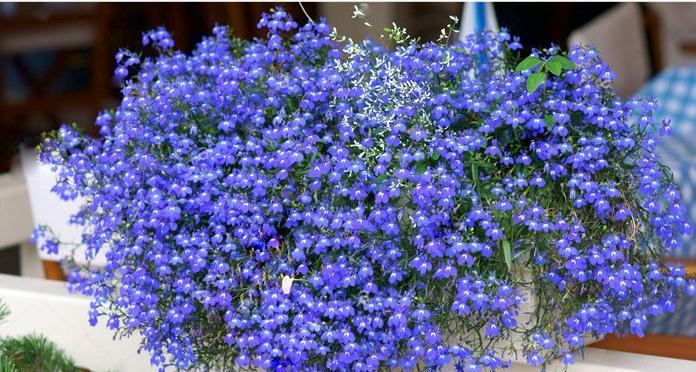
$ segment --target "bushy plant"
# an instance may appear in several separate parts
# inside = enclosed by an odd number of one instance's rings
[[[28,335],[19,337],[0,337],[0,372],[76,372],[78,369],[71,358],[53,342],[41,335]],[[9,309],[4,302],[0,301],[0,323],[3,323],[10,313]]]
[[[46,138],[39,159],[55,166],[59,179],[54,191],[67,199],[79,196],[87,201],[73,222],[84,225],[83,243],[89,256],[108,248],[106,267],[78,267],[68,275],[74,289],[92,296],[91,323],[103,315],[108,326],[123,335],[139,332],[155,366],[328,370],[374,370],[386,367],[441,367],[450,362],[466,370],[508,367],[510,351],[520,352],[534,366],[558,357],[571,364],[585,333],[642,333],[649,316],[672,310],[678,294],[695,289],[678,266],[660,264],[659,255],[678,245],[680,235],[691,230],[677,189],[655,151],[659,132],[669,131],[669,122],[656,122],[652,115],[657,104],[647,98],[621,99],[612,90],[613,73],[592,49],[576,48],[565,55],[554,46],[523,59],[520,42],[503,31],[469,36],[464,42],[449,42],[447,28],[441,41],[421,43],[396,26],[390,32],[394,50],[369,41],[357,43],[339,37],[323,20],[300,27],[280,8],[260,20],[268,38],[246,42],[232,38],[228,29],[220,26],[189,55],[173,49],[172,38],[162,28],[145,34],[142,41],[160,52],[150,59],[128,51],[118,52],[116,75],[125,80],[121,106],[98,116],[100,138],[90,138],[67,126]],[[536,294],[538,304],[530,320],[519,321],[523,289]],[[58,243],[41,227],[36,236],[51,248]],[[514,351],[513,337],[521,337],[523,347]]]

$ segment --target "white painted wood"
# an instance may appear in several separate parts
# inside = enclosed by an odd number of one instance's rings
[[[692,361],[646,355],[591,348],[586,348],[584,354],[586,358],[582,359],[578,356],[577,362],[566,370],[569,372],[671,372],[691,372],[696,371],[696,362]],[[539,368],[520,363],[514,363],[510,371],[517,372],[539,372]],[[558,360],[550,365],[546,370],[550,372],[563,370],[563,365]]]
[[[24,177],[19,167],[13,167],[11,172],[4,173],[0,174],[0,249],[10,246],[20,244],[28,240],[33,229],[33,226],[26,184]]]
[[[0,325],[0,336],[15,336],[36,333],[43,334],[70,354],[79,366],[95,371],[147,372],[157,370],[149,365],[149,358],[146,353],[137,354],[139,339],[133,338],[113,341],[113,332],[106,327],[103,320],[95,327],[91,327],[88,322],[89,298],[82,296],[68,293],[64,282],[52,281],[5,275],[0,275],[0,297],[9,307],[12,313],[6,321]]]
[[[32,244],[28,242],[25,242],[20,245],[20,272],[21,276],[26,277],[44,279],[45,275],[41,261],[36,247]]]

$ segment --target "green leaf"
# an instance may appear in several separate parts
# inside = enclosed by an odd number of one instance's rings
[[[0,355],[0,371],[5,372],[19,372],[19,371],[13,362],[10,358],[2,355]]]
[[[374,182],[377,184],[381,183],[387,179],[388,177],[388,175],[387,174],[383,174],[375,178]]]
[[[473,161],[471,165],[472,179],[475,184],[478,179],[479,175],[478,169],[478,165],[476,162],[476,160]]]
[[[432,159],[436,161],[440,158],[441,154],[437,151],[434,151],[432,157]]]
[[[556,76],[560,76],[560,75],[562,71],[562,66],[560,62],[555,61],[551,61],[546,64],[546,69]]]
[[[416,165],[415,171],[417,172],[415,173],[422,174],[426,172],[427,166],[425,162],[421,161],[419,161]]]
[[[520,62],[516,67],[516,71],[519,72],[528,70],[536,66],[542,62],[539,58],[533,56],[529,56]]]
[[[544,118],[545,123],[547,124],[547,128],[551,129],[550,128],[555,124],[555,121],[552,115],[545,115]]]
[[[3,339],[0,345],[0,356],[5,357],[9,357],[9,361],[13,364],[16,370],[23,371],[77,371],[74,362],[63,350],[43,336],[39,335],[28,335],[19,337]],[[6,366],[0,365],[0,371],[4,371]],[[5,361],[0,359],[1,364],[10,364]]]
[[[5,303],[0,300],[0,324],[10,315],[10,311],[9,308]]]
[[[505,262],[507,266],[509,271],[513,270],[512,269],[512,261],[511,248],[509,242],[505,239],[502,244],[503,251]]]
[[[546,79],[546,74],[543,72],[535,72],[537,73],[532,73],[527,79],[526,83],[527,91],[530,93],[534,92]]]
[[[342,196],[338,196],[335,201],[335,205],[340,208],[341,208],[350,204],[350,201],[348,197]]]
[[[571,70],[575,69],[575,65],[571,60],[564,56],[558,55],[553,55],[555,56],[551,57],[550,62],[555,62],[560,63],[561,67],[566,70]]]

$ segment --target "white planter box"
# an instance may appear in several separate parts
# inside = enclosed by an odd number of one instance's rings
[[[11,314],[0,326],[0,336],[19,336],[33,333],[42,334],[65,350],[75,361],[77,365],[95,371],[107,371],[137,372],[156,371],[149,363],[149,356],[145,353],[137,354],[139,342],[136,338],[113,340],[113,331],[109,330],[103,320],[95,327],[91,327],[88,322],[89,298],[68,293],[64,282],[52,281],[6,275],[0,274],[0,297],[9,307]]]
[[[78,212],[85,200],[79,198],[69,201],[64,201],[56,194],[51,191],[56,182],[57,177],[51,166],[39,163],[36,150],[23,147],[20,150],[21,167],[26,181],[26,187],[33,220],[33,226],[42,225],[50,226],[57,239],[62,242],[77,244],[81,242],[83,227],[69,223],[70,217]],[[72,255],[75,248],[74,257],[79,264],[86,264],[85,255],[85,249],[81,244],[74,248],[70,246],[61,245],[57,253],[50,253],[43,251],[39,251],[39,255],[42,260],[57,261],[64,257]],[[103,267],[106,262],[106,250],[102,248],[89,265]]]

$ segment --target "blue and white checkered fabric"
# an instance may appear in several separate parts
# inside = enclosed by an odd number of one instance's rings
[[[652,97],[656,99],[660,106],[659,110],[656,114],[658,119],[670,118],[672,123],[673,137],[663,138],[657,149],[663,160],[671,168],[675,181],[680,187],[685,205],[689,211],[689,217],[692,225],[696,225],[696,65],[671,68],[664,71],[651,80],[645,87],[641,89],[638,95]],[[676,303],[676,312],[661,315],[649,322],[647,333],[686,336],[696,337],[696,297],[688,298],[684,297]],[[692,236],[683,241],[681,248],[674,252],[672,256],[696,258],[696,237]]]
[[[660,109],[657,113],[657,118],[671,118],[673,130],[675,136],[684,135],[696,135],[696,65],[670,68],[660,73],[645,85],[637,94],[643,96],[652,97],[656,99],[660,105]]]
[[[675,182],[679,185],[684,204],[687,207],[689,220],[693,226],[696,221],[696,134],[690,135],[683,135],[675,134],[670,137],[663,137],[658,145],[658,151],[663,161],[671,170]],[[696,236],[690,236],[688,237],[683,237],[681,247],[670,254],[671,256],[680,257],[696,257]],[[693,104],[696,106],[696,99]],[[696,126],[696,119],[693,125]]]
[[[685,205],[689,211],[689,217],[693,226],[696,222],[696,65],[670,68],[662,72],[645,85],[638,93],[638,95],[656,99],[660,107],[656,114],[656,119],[671,118],[673,136],[661,140],[658,151],[665,162],[672,170],[675,182],[680,186]],[[674,252],[672,256],[696,258],[696,238],[692,237],[683,242],[681,248]]]

